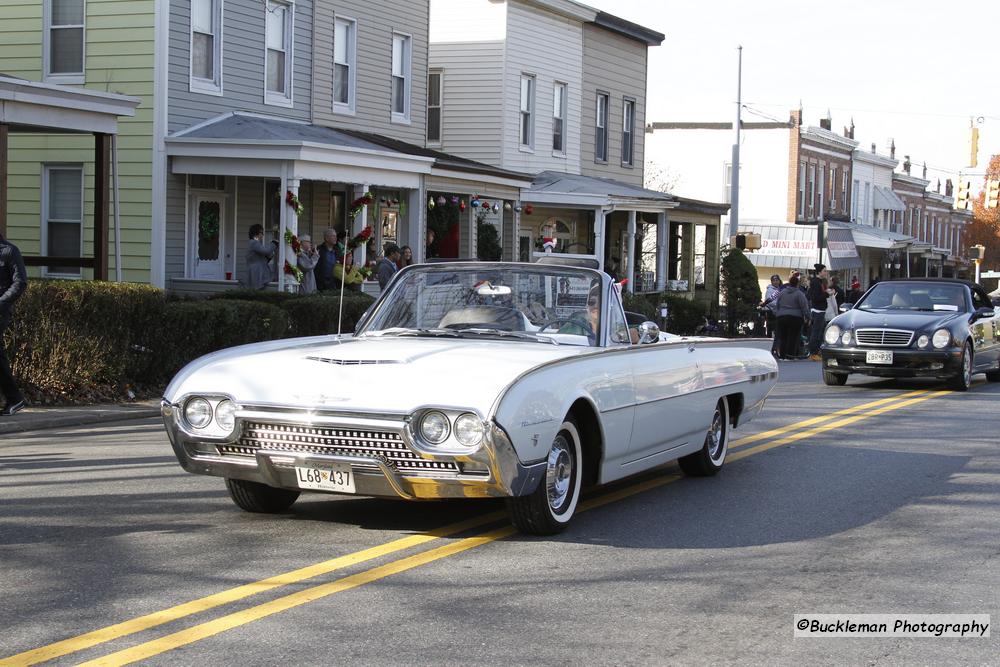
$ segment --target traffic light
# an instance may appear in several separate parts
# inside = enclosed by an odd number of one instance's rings
[[[730,237],[730,245],[738,249],[742,250],[746,250],[746,238],[745,234],[738,234]]]
[[[961,210],[970,210],[971,206],[970,196],[971,194],[971,180],[964,178],[960,180],[958,190],[955,206],[956,209]]]
[[[985,202],[986,208],[991,209],[1000,207],[1000,180],[993,179],[989,179],[986,181]]]

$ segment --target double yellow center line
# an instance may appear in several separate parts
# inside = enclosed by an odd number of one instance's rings
[[[495,512],[400,539],[217,593],[25,652],[0,660],[0,667],[32,665],[54,659],[147,630],[256,595],[397,553],[501,521],[505,515],[501,512]],[[82,664],[89,665],[124,665],[139,661],[304,604],[345,591],[508,537],[516,532],[514,528],[506,526],[397,559],[330,582],[319,584],[107,655]],[[840,410],[753,435],[731,442],[727,461],[733,461],[944,395],[949,392],[918,390]],[[678,481],[682,475],[670,473],[590,498],[579,505],[577,512],[587,511]]]

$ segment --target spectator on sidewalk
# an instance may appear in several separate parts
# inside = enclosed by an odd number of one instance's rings
[[[782,289],[782,283],[779,275],[775,274],[771,276],[770,283],[766,289],[764,297],[761,305],[764,311],[766,332],[773,340],[771,353],[777,356],[778,352],[779,342],[775,330],[777,304],[776,300]]]
[[[811,324],[809,332],[809,348],[810,360],[819,362],[820,358],[819,352],[823,341],[823,335],[825,327],[825,314],[828,303],[827,283],[828,275],[825,265],[818,263],[814,265],[815,272],[810,281],[807,296],[811,313],[809,317]]]
[[[340,257],[340,250],[337,243],[338,237],[336,230],[331,228],[324,231],[324,242],[318,246],[318,260],[314,270],[314,275],[317,289],[321,291],[334,289],[333,269],[337,264]],[[345,243],[348,241],[345,236]]]
[[[387,243],[384,249],[384,256],[380,259],[376,266],[376,275],[381,289],[385,289],[387,285],[394,275],[398,270],[397,263],[400,256],[400,249],[395,243]]]
[[[319,259],[318,251],[313,247],[310,235],[304,234],[299,237],[301,249],[297,257],[297,266],[302,271],[303,277],[300,286],[300,293],[305,295],[315,293],[317,289],[314,271]]]
[[[788,284],[777,297],[777,335],[779,339],[779,346],[778,355],[780,359],[792,359],[797,357],[797,344],[804,322],[810,318],[810,308],[806,297],[799,288],[799,274],[793,274],[790,278]],[[822,312],[818,318],[824,318]]]
[[[7,240],[0,233],[0,390],[5,396],[5,407],[0,411],[0,415],[5,416],[13,415],[25,407],[24,397],[15,382],[3,340],[3,334],[13,320],[14,305],[27,288],[27,274],[24,262],[18,248]]]
[[[272,281],[272,271],[269,263],[275,255],[278,244],[276,240],[269,243],[263,243],[264,230],[262,225],[255,224],[250,227],[249,234],[250,241],[246,256],[247,276],[247,287],[251,289],[263,289]]]

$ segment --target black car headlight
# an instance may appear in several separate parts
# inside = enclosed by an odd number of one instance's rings
[[[932,339],[933,346],[937,349],[942,349],[947,347],[950,345],[952,337],[950,332],[946,329],[939,329],[934,332]]]
[[[919,336],[917,340],[917,347],[920,349],[926,349],[930,343],[930,337],[924,333],[923,335]]]
[[[827,344],[832,345],[836,344],[840,338],[841,334],[841,330],[839,326],[831,324],[826,328],[824,339]]]

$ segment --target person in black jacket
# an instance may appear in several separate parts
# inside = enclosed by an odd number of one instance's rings
[[[27,273],[23,259],[17,247],[8,241],[0,233],[0,391],[4,394],[6,401],[5,407],[0,411],[0,415],[11,416],[25,407],[24,397],[15,382],[3,341],[3,334],[12,321],[14,305],[27,288]]]
[[[806,297],[809,303],[811,314],[811,325],[809,335],[809,348],[810,360],[819,361],[820,357],[819,353],[823,340],[823,335],[825,328],[825,313],[828,301],[827,284],[828,275],[825,265],[818,263],[814,265],[815,273],[810,281]]]

